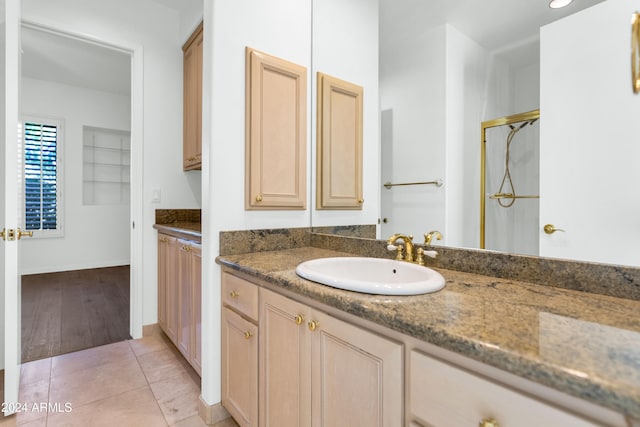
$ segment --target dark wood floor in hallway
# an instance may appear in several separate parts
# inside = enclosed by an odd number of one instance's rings
[[[22,362],[26,362],[129,339],[129,266],[112,267],[22,276]]]

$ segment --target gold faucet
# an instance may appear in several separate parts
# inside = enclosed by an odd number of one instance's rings
[[[397,234],[393,234],[387,241],[388,245],[395,245],[395,243],[398,239],[402,239],[405,245],[405,251],[404,260],[408,262],[414,262],[414,246],[412,240],[413,236],[409,235]],[[402,261],[402,246],[398,246],[397,259]]]
[[[442,234],[438,231],[434,230],[424,234],[424,245],[428,246],[431,245],[431,242],[434,236],[435,236],[437,240],[441,240],[442,238]]]

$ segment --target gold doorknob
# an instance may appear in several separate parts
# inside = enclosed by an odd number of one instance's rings
[[[315,320],[312,320],[308,322],[308,327],[310,331],[315,331],[319,326],[319,322]]]
[[[257,202],[261,202],[263,199],[262,194],[261,196],[260,194],[256,196],[256,200]]]
[[[557,231],[564,232],[566,231],[563,229],[556,228],[554,225],[550,224],[546,224],[543,229],[546,234],[552,234]]]
[[[488,419],[484,419],[479,423],[479,427],[499,427],[499,425],[497,421],[493,418],[486,418]]]
[[[17,239],[20,240],[23,236],[33,237],[33,231],[22,231],[19,227],[17,230]]]
[[[236,298],[240,295],[239,294],[238,292],[234,290],[235,291],[231,291],[229,295],[230,295],[231,298]]]
[[[297,325],[301,325],[303,323],[304,319],[305,318],[301,315],[299,314],[295,316],[295,322]]]
[[[250,331],[246,331],[244,334],[245,339],[250,339],[253,335]]]

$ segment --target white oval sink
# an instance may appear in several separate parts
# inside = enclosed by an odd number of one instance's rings
[[[320,258],[303,262],[297,266],[296,273],[306,279],[336,288],[358,292],[382,295],[414,295],[438,291],[444,287],[445,281],[442,275],[432,269],[407,262],[387,259],[364,257],[335,257],[331,258]]]

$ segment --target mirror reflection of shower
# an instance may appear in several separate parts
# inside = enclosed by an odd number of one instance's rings
[[[539,247],[539,110],[484,122],[482,126],[483,133],[484,166],[481,178],[484,182],[481,212],[481,242],[486,249],[534,255],[538,255]]]

